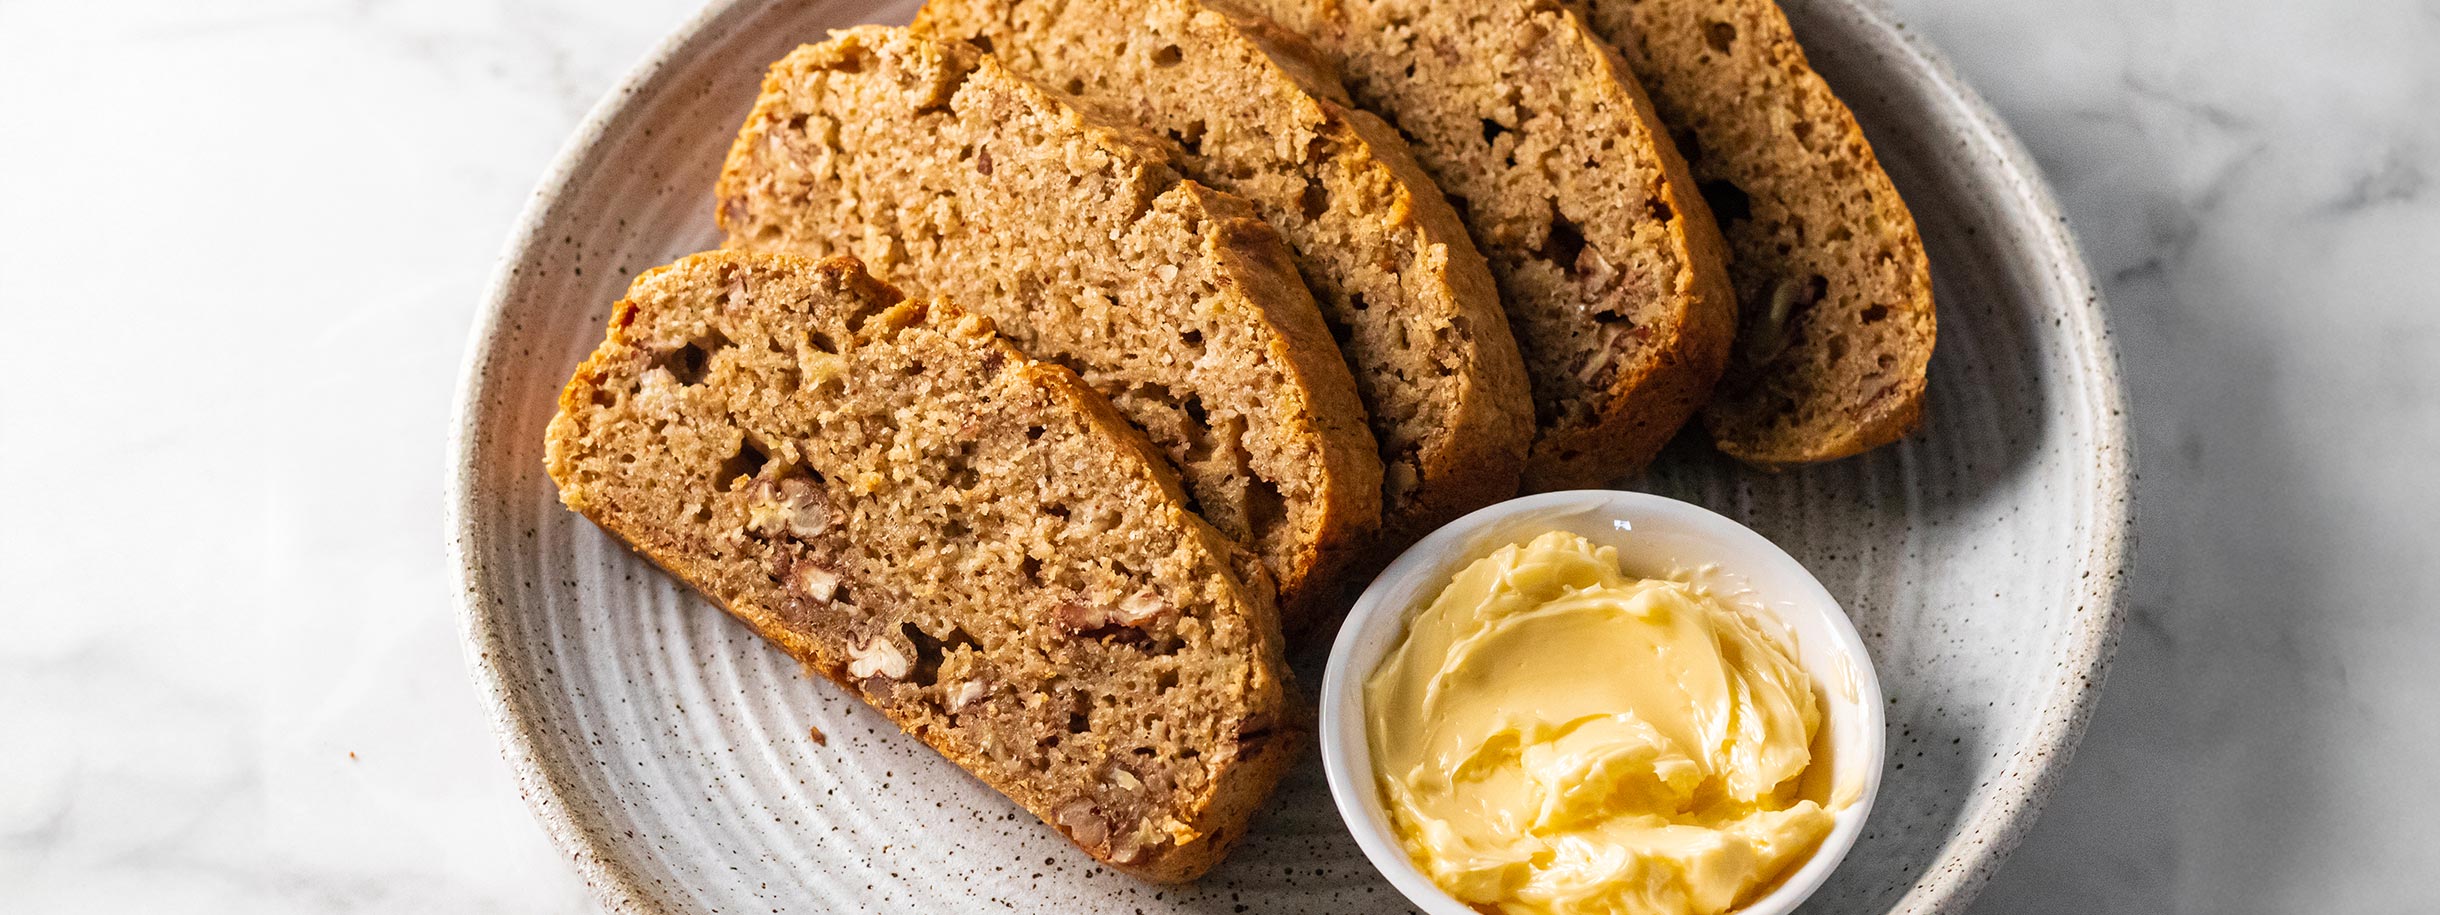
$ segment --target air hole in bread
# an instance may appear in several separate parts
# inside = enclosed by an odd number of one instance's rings
[[[994,44],[989,36],[981,35],[976,35],[966,39],[969,43],[986,54],[994,53]]]
[[[1508,132],[1507,128],[1493,119],[1484,118],[1480,121],[1483,141],[1487,145],[1493,145],[1499,136]]]
[[[878,308],[865,307],[857,309],[847,314],[845,322],[848,333],[852,336],[861,333],[870,320],[882,311]]]
[[[1090,695],[1082,691],[1071,691],[1069,695],[1070,709],[1066,729],[1069,733],[1078,734],[1086,733],[1090,728],[1090,713],[1092,709],[1092,700]]]
[[[915,656],[907,680],[919,686],[928,687],[937,682],[940,667],[944,654],[942,641],[933,637],[912,622],[900,623],[900,631],[910,642],[914,649]]]
[[[725,345],[729,342],[716,330],[711,332],[711,339],[691,341],[661,356],[655,363],[683,385],[695,385],[701,383],[707,373],[712,350]]]
[[[1585,241],[1578,226],[1564,216],[1554,214],[1543,243],[1537,254],[1541,258],[1559,265],[1564,269],[1573,272],[1584,248]]]
[[[1363,311],[1368,310],[1369,304],[1364,295],[1360,293],[1350,293],[1348,297],[1349,304],[1352,309],[1358,311]]]
[[[979,643],[962,628],[953,626],[944,637],[935,637],[912,622],[900,624],[900,631],[909,641],[916,653],[908,679],[919,686],[930,686],[938,682],[940,666],[948,653],[963,650],[970,651],[979,650]]]
[[[1272,480],[1256,477],[1250,480],[1245,491],[1245,513],[1249,529],[1256,532],[1272,531],[1285,519],[1284,500],[1276,484]]]
[[[1152,63],[1157,67],[1165,68],[1175,66],[1182,62],[1182,53],[1180,47],[1173,44],[1164,46],[1154,51],[1151,57]]]
[[[1206,123],[1198,119],[1181,128],[1172,128],[1166,131],[1171,139],[1184,151],[1189,155],[1200,155],[1200,146],[1207,129]]]
[[[1705,24],[1705,41],[1713,51],[1724,54],[1731,50],[1737,37],[1737,29],[1732,23],[1716,21]]]
[[[1330,200],[1329,192],[1319,181],[1307,183],[1299,198],[1300,211],[1307,220],[1316,220],[1328,212]]]
[[[741,437],[739,448],[719,466],[714,475],[714,483],[718,489],[725,492],[734,490],[760,473],[768,461],[768,455],[748,439]]]
[[[1668,199],[1657,193],[1648,198],[1648,208],[1652,219],[1657,222],[1665,223],[1673,221],[1675,217],[1674,207]]]
[[[1185,444],[1181,463],[1191,467],[1207,464],[1221,457],[1236,440],[1234,428],[1227,434],[1216,434],[1211,426],[1208,411],[1199,397],[1190,397],[1178,406],[1178,427],[1175,432]],[[1194,494],[1189,492],[1189,500],[1201,512],[1201,507]]]
[[[1885,319],[1888,313],[1887,305],[1875,304],[1863,310],[1860,316],[1861,323],[1876,323]]]
[[[1724,224],[1751,219],[1750,196],[1734,183],[1726,180],[1713,180],[1699,183],[1699,190],[1712,212],[1716,222]]]
[[[957,453],[948,456],[944,463],[945,474],[942,481],[945,487],[959,491],[973,490],[981,484],[981,477],[973,462],[974,444],[970,441],[963,444]],[[951,523],[958,523],[955,518]]]

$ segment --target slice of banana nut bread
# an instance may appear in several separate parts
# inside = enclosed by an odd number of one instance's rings
[[[1179,144],[1186,176],[1243,197],[1286,237],[1354,375],[1385,467],[1383,514],[1389,544],[1403,542],[1473,509],[1513,495],[1533,432],[1530,388],[1489,271],[1448,204],[1392,130],[1369,113],[1353,110],[1334,73],[1303,42],[1267,20],[1217,9],[1199,0],[1070,0],[1061,5],[999,0],[929,0],[912,25],[916,32],[968,40],[1020,73],[1117,110]]]
[[[567,503],[1113,866],[1159,882],[1192,879],[1217,861],[1288,765],[1295,741],[1276,617],[1257,564],[1186,508],[1182,490],[1152,447],[1067,369],[1032,361],[993,333],[988,320],[901,299],[853,262],[714,251],[642,275],[612,315],[607,340],[573,375],[548,432],[548,471]]]
[[[1569,8],[1553,0],[1479,4],[1436,0],[1242,0],[1311,40],[1337,63],[1356,102],[1382,115],[1408,137],[1426,169],[1448,193],[1491,264],[1533,381],[1540,435],[1525,473],[1528,490],[1604,485],[1643,466],[1706,400],[1727,359],[1735,320],[1719,235],[1686,170],[1622,60]]]
[[[1809,65],[1784,15],[1772,0],[1590,0],[1594,26],[1622,49],[1684,153],[1731,246],[1730,276],[1743,312],[1739,342],[1705,422],[1722,451],[1753,464],[1775,466],[1846,457],[1899,438],[1918,424],[1936,325],[1928,262],[1914,221],[1851,114]]]
[[[718,181],[719,217],[732,247],[816,255],[854,254],[881,277],[987,315],[1028,354],[1070,366],[1109,398],[1178,464],[1198,510],[1218,528],[1254,548],[1274,573],[1291,622],[1336,593],[1320,584],[1370,538],[1379,518],[1381,469],[1350,374],[1279,236],[1243,200],[1181,178],[1161,142],[1117,117],[1085,110],[1010,71],[965,43],[912,37],[906,30],[867,26],[844,30],[775,64]]]

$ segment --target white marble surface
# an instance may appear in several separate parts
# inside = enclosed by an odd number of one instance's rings
[[[0,390],[0,912],[576,912],[591,903],[515,797],[462,669],[440,549],[442,447],[456,362],[489,266],[528,190],[582,113],[655,39],[692,13],[693,0],[0,3],[0,314],[9,333]],[[2110,689],[2066,787],[1977,912],[2440,911],[2440,663],[2440,489],[2430,482],[2440,444],[2440,6],[2428,0],[1900,2],[1896,8],[2013,122],[2048,171],[2108,291],[2140,429],[2143,540],[2131,622]]]

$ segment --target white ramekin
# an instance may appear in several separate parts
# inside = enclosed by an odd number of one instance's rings
[[[1319,741],[1329,787],[1344,819],[1365,855],[1412,903],[1431,915],[1479,915],[1442,891],[1407,858],[1381,802],[1366,732],[1363,682],[1404,635],[1407,621],[1464,566],[1502,546],[1555,530],[1569,531],[1617,549],[1624,569],[1632,575],[1698,581],[1747,611],[1782,623],[1822,700],[1834,798],[1853,799],[1835,814],[1834,829],[1807,861],[1736,915],[1785,915],[1819,887],[1857,840],[1877,794],[1885,753],[1883,700],[1870,658],[1849,619],[1826,589],[1792,557],[1762,536],[1726,517],[1685,502],[1649,494],[1603,490],[1552,492],[1510,500],[1471,513],[1422,539],[1386,568],[1359,598],[1333,644],[1321,687]]]

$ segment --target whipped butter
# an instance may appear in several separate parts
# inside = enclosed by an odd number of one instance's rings
[[[1833,827],[1825,797],[1807,796],[1805,775],[1821,720],[1811,681],[1785,644],[1709,593],[1681,582],[1632,578],[1621,571],[1615,550],[1566,532],[1554,532],[1498,550],[1466,567],[1410,625],[1406,637],[1364,684],[1367,727],[1378,783],[1405,851],[1436,884],[1464,903],[1505,913],[1721,913],[1753,899],[1814,850]]]

